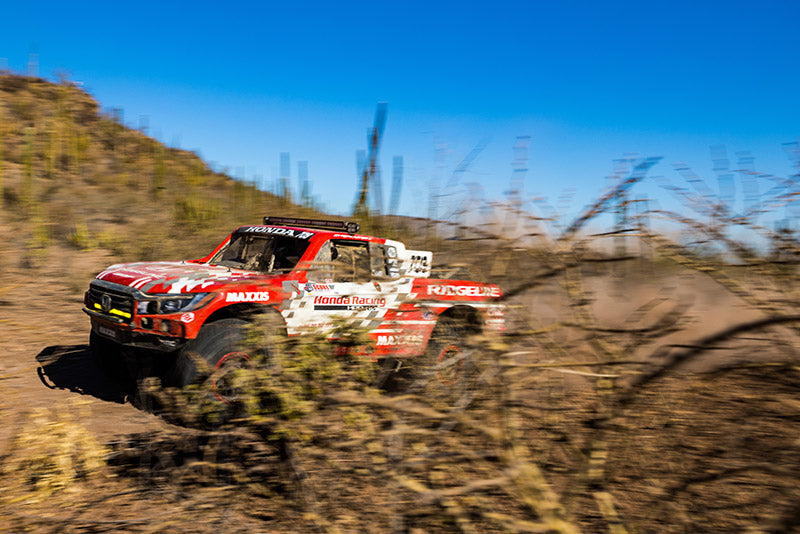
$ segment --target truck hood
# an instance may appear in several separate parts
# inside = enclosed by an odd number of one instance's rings
[[[145,293],[156,294],[173,294],[203,292],[210,292],[237,282],[247,282],[255,279],[274,278],[262,273],[232,269],[226,267],[184,262],[142,262],[112,265],[97,275],[96,279],[119,284],[137,289]]]

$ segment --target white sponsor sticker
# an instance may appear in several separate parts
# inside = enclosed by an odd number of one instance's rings
[[[334,292],[334,284],[320,284],[309,282],[305,284],[304,289],[306,292],[310,293],[314,291],[329,292]]]
[[[189,312],[181,315],[181,319],[180,317],[181,322],[186,323],[190,323],[195,320],[195,316],[193,312]]]
[[[401,334],[399,335],[380,335],[377,337],[376,346],[411,345],[420,345],[423,341],[423,336],[415,334]]]
[[[231,292],[226,294],[226,302],[255,302],[268,301],[270,297],[268,292]]]

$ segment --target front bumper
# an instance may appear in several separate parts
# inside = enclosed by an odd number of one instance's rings
[[[163,336],[151,333],[137,332],[122,320],[84,307],[82,311],[91,317],[92,330],[97,334],[121,345],[162,352],[172,352],[178,350],[186,343],[187,339],[170,336]]]

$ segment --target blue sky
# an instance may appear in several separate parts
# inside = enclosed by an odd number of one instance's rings
[[[405,157],[405,176],[400,211],[412,215],[426,215],[430,184],[447,184],[456,165],[483,139],[489,142],[453,191],[462,191],[467,183],[487,200],[502,200],[512,175],[512,147],[518,135],[531,135],[525,196],[543,196],[556,206],[567,191],[564,211],[575,212],[604,189],[615,160],[628,153],[665,158],[651,173],[681,183],[670,163],[683,160],[714,184],[709,146],[724,144],[734,165],[737,151],[750,150],[758,170],[784,176],[794,172],[780,145],[800,137],[800,30],[799,1],[722,2],[307,2],[299,3],[247,2],[171,4],[144,1],[126,4],[111,2],[18,2],[4,6],[0,18],[0,56],[11,70],[25,72],[30,52],[38,53],[38,74],[52,79],[59,68],[89,91],[106,107],[123,108],[126,122],[136,127],[145,115],[152,133],[167,143],[198,151],[205,159],[249,179],[259,174],[267,184],[278,177],[280,152],[290,152],[295,184],[298,160],[307,160],[314,194],[332,213],[349,213],[356,192],[355,150],[365,148],[377,101],[388,101],[388,118],[380,157],[387,198],[393,155]],[[666,194],[651,180],[636,193],[665,201]]]

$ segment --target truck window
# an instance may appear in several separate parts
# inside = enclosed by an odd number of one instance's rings
[[[252,271],[271,272],[285,272],[295,267],[308,245],[308,241],[288,237],[262,236],[246,234],[235,234],[229,244],[215,255],[208,263],[212,264]]]
[[[313,279],[321,281],[342,282],[370,281],[370,257],[368,243],[366,242],[340,240],[332,240],[325,243],[318,253],[309,274]]]

